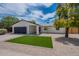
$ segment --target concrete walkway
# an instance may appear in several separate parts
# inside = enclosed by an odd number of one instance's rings
[[[7,42],[2,42],[2,41],[1,39],[0,46],[0,55],[7,55],[5,56],[10,55],[14,56],[18,55],[19,57],[19,55],[26,56],[24,55],[29,56],[27,55],[32,56],[55,56],[53,55],[58,56],[65,55],[63,56],[67,55],[65,56],[69,55],[70,56],[71,55],[76,56],[74,55],[79,56],[79,35],[77,34],[72,34],[74,35],[70,34],[70,40],[61,40],[64,39],[64,34],[42,34],[39,36],[51,36],[52,38],[53,46],[55,46],[51,49],[52,48],[45,48],[36,46],[26,45],[13,43]],[[73,38],[74,39],[71,38],[72,36]]]

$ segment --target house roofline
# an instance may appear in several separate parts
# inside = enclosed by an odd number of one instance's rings
[[[41,25],[33,23],[33,22],[22,19],[23,20],[20,20],[14,24],[12,26],[16,24],[17,23],[21,22],[22,21],[26,21],[26,22],[34,24],[40,26],[46,26],[51,27],[53,25]]]
[[[11,27],[16,24],[22,21],[25,21],[39,26],[41,25],[37,24],[36,24],[30,21],[28,21],[23,19],[21,20],[20,20],[11,26]]]
[[[41,26],[38,24],[36,24],[30,21],[28,21],[23,19],[19,21],[24,21],[37,25]]]

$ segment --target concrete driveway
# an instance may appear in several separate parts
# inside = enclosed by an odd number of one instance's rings
[[[8,33],[9,34],[1,35],[0,36],[0,42],[3,41],[5,41],[9,39],[19,37],[23,35],[14,34]]]
[[[4,42],[5,40],[16,37],[20,36],[22,35],[17,35],[11,34],[13,35],[9,34],[5,34],[7,35],[0,36],[0,50],[0,55],[1,55],[5,56],[3,55],[10,56],[21,56],[19,55],[24,56],[29,56],[27,55],[32,56],[79,56],[79,35],[77,34],[72,34],[68,35],[71,37],[67,40],[66,40],[62,37],[64,37],[64,34],[42,34],[39,36],[51,36],[52,38],[53,46],[52,50],[51,48],[47,48],[35,46],[27,45],[19,44],[7,42]],[[3,39],[1,39],[1,38],[5,38]]]
[[[20,56],[24,55],[28,55],[23,53],[10,49],[8,46],[3,46],[8,44],[5,43],[8,43],[4,41],[8,40],[10,40],[8,39],[19,37],[24,35],[13,34],[9,33],[8,34],[2,35],[0,35],[0,56],[7,56],[5,55],[10,56],[16,55],[14,56],[18,55]],[[6,49],[6,47],[7,47],[7,48]]]

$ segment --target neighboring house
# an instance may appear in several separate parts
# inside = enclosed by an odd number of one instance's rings
[[[17,23],[12,26],[12,33],[21,34],[34,34],[47,33],[65,33],[65,29],[63,28],[58,29],[60,30],[55,30],[57,29],[52,26],[41,26],[37,24],[33,23],[29,21],[23,20],[21,20],[21,21]]]
[[[59,30],[56,30],[56,28],[52,26],[41,26],[41,33],[51,33],[56,34],[54,33],[59,34],[64,34],[65,32],[65,28],[59,28]],[[69,34],[78,34],[79,32],[78,33],[78,28],[76,27],[71,27],[73,28],[69,28]]]
[[[44,33],[53,33],[56,34],[54,33],[59,34],[65,33],[65,28],[61,28],[58,30],[57,31],[55,27],[53,27],[53,25],[49,26],[41,26],[41,32]]]

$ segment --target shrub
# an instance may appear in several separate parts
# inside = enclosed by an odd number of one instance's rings
[[[6,34],[7,32],[7,30],[5,29],[0,29],[0,35]]]

